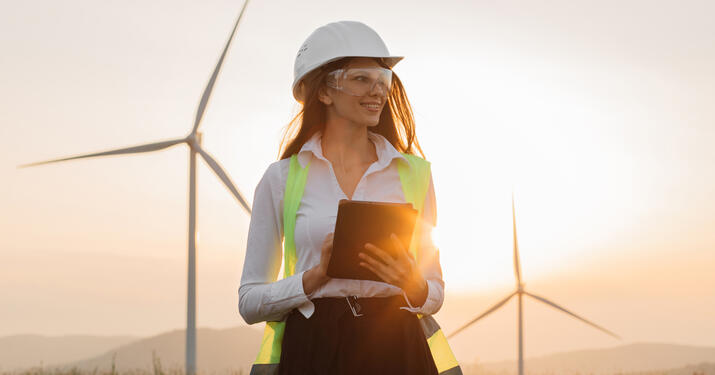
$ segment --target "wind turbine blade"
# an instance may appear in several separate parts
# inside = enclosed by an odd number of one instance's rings
[[[447,336],[448,339],[465,329],[472,324],[486,316],[497,309],[503,305],[512,297],[518,292],[514,291],[509,295],[505,298],[487,310],[458,329]]]
[[[107,151],[70,157],[21,165],[17,168],[22,168],[27,167],[70,160],[94,157],[113,155],[126,154],[141,153],[155,151],[167,148],[177,144],[185,142],[184,138],[178,139],[154,143]]]
[[[524,294],[525,294],[542,302],[562,311],[600,330],[616,338],[621,339],[621,337],[610,331],[577,315],[558,305],[544,298],[525,291],[524,290]]]
[[[229,189],[234,196],[248,213],[251,214],[251,209],[242,195],[232,182],[230,178],[220,165],[205,151],[201,147],[197,147],[197,150],[214,172],[221,180],[225,186]]]
[[[512,207],[513,229],[513,242],[514,246],[513,250],[514,264],[514,268],[515,276],[517,280],[517,288],[521,283],[521,275],[520,262],[518,250],[518,245],[516,225],[515,218],[514,195],[512,191]]]
[[[232,40],[248,3],[248,0],[246,0],[237,19],[217,64],[204,91],[197,111],[194,125],[192,131],[192,133],[196,132],[198,128],[204,113],[215,83]]]

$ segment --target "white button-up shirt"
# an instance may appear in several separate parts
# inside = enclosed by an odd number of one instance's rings
[[[297,260],[294,275],[275,281],[281,269],[283,233],[283,198],[290,159],[286,158],[270,164],[256,188],[248,234],[246,254],[239,290],[239,312],[247,323],[281,320],[295,307],[308,319],[315,309],[311,299],[325,297],[342,297],[354,295],[360,297],[384,297],[402,294],[408,306],[403,308],[414,313],[433,314],[440,310],[444,297],[444,285],[437,251],[431,239],[431,231],[436,223],[436,206],[434,188],[431,178],[423,209],[419,267],[428,284],[428,294],[425,303],[419,307],[413,307],[401,289],[388,283],[369,280],[332,279],[307,296],[303,289],[303,273],[320,263],[321,246],[326,236],[334,231],[339,200],[348,198],[339,185],[331,164],[323,155],[321,145],[321,133],[318,132],[304,144],[298,154],[298,160],[302,167],[311,162],[304,192],[296,217],[295,238]],[[398,159],[407,160],[381,135],[368,131],[368,137],[375,145],[378,160],[370,165],[356,186],[352,199],[357,200],[406,203],[397,168]]]

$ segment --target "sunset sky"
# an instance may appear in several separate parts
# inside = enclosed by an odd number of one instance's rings
[[[493,304],[513,289],[511,195],[514,191],[522,268],[527,288],[623,336],[622,343],[530,299],[526,303],[526,355],[643,341],[715,346],[715,68],[714,2],[590,1],[367,1],[356,2],[252,0],[227,57],[202,125],[203,143],[250,201],[266,166],[276,159],[281,132],[298,108],[290,93],[295,55],[302,42],[316,27],[338,20],[360,20],[377,30],[393,55],[406,56],[394,69],[405,85],[416,116],[418,138],[432,166],[438,205],[438,241],[448,296],[438,318],[447,333]],[[188,150],[184,145],[151,154],[87,159],[18,170],[21,164],[183,137],[190,131],[197,104],[243,2],[235,1],[156,1],[146,2],[46,1],[1,3],[0,8],[0,138],[0,301],[0,336],[23,333],[151,335],[185,326],[188,181]],[[249,218],[203,162],[198,162],[198,326],[225,327],[245,324],[236,311]],[[451,342],[460,360],[514,358],[516,345],[516,305],[513,301]]]

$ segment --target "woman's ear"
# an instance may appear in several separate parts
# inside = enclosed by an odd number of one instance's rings
[[[328,94],[325,86],[323,86],[319,89],[318,94],[318,98],[321,102],[327,106],[332,104],[332,98]]]

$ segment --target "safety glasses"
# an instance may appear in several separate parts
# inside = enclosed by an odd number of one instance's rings
[[[351,68],[347,69],[338,69],[328,73],[327,82],[327,86],[331,87],[353,96],[363,96],[370,95],[374,92],[384,97],[388,96],[391,89],[392,81],[392,70],[384,68]]]

